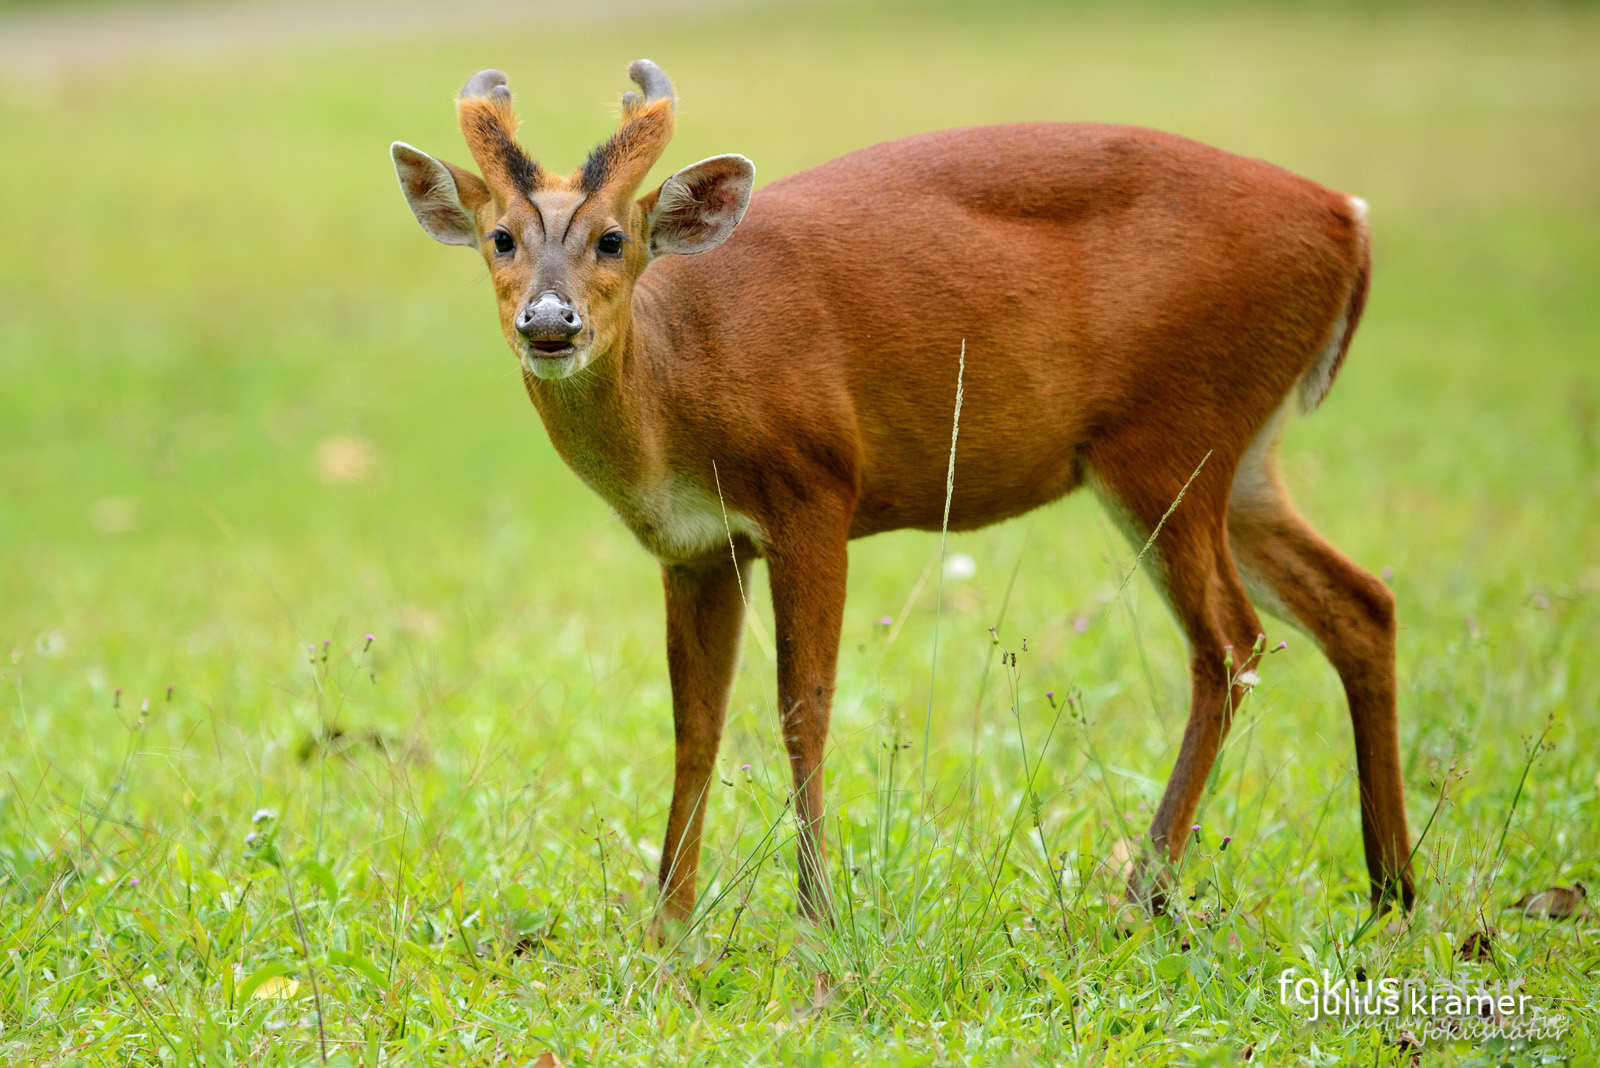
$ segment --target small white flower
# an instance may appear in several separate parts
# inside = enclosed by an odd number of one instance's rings
[[[972,578],[976,571],[976,563],[973,557],[964,553],[955,553],[948,558],[944,566],[944,573],[946,577],[956,580],[964,580]]]
[[[276,811],[266,808],[261,808],[254,813],[251,819],[251,824],[259,824],[265,821],[275,819],[277,815]]]
[[[247,834],[244,840],[247,845],[252,845],[257,841],[258,837],[256,832],[252,831]]]
[[[1248,689],[1253,687],[1259,684],[1260,678],[1258,673],[1253,670],[1247,670],[1240,673],[1238,677],[1238,684]]]

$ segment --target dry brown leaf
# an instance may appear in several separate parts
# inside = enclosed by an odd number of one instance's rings
[[[1586,885],[1576,881],[1572,887],[1556,886],[1537,893],[1527,894],[1505,908],[1519,910],[1525,915],[1556,919],[1569,919],[1585,914]]]
[[[1471,962],[1492,962],[1493,958],[1492,946],[1494,938],[1494,931],[1491,927],[1470,933],[1457,950],[1458,959]]]
[[[556,1055],[553,1051],[545,1051],[536,1058],[533,1063],[533,1068],[565,1068],[564,1064]]]

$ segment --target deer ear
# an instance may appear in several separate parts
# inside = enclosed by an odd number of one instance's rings
[[[441,243],[476,247],[478,243],[475,210],[489,201],[488,187],[471,173],[444,163],[403,142],[396,141],[391,145],[391,154],[402,191],[414,215],[425,232]]]
[[[649,251],[652,258],[669,254],[690,255],[708,251],[723,242],[733,231],[745,213],[750,198],[755,169],[750,160],[737,153],[708,158],[684,168],[667,179],[657,191],[641,199],[640,205],[646,213]]]

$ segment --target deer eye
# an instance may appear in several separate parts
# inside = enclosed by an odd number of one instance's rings
[[[510,234],[503,230],[496,230],[491,234],[496,252],[503,254],[512,252],[515,246],[515,242]]]
[[[625,239],[623,234],[616,231],[605,233],[599,240],[596,247],[598,252],[604,255],[616,255],[621,252]]]

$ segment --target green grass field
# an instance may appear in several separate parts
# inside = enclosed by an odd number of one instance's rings
[[[1558,923],[1503,908],[1525,892],[1600,876],[1600,12],[1579,8],[1093,8],[875,5],[677,11],[226,47],[25,64],[0,81],[0,1059],[51,1065],[526,1065],[550,1050],[566,1064],[1419,1064],[1395,1027],[1319,1021],[1280,993],[1280,974],[1506,984],[1567,1025],[1560,1038],[1426,1037],[1420,1064],[1595,1064],[1600,1057],[1600,932],[1593,917]],[[772,661],[748,639],[712,796],[698,920],[663,950],[646,937],[671,776],[672,732],[656,566],[552,452],[499,336],[480,260],[422,236],[397,191],[386,148],[395,137],[466,163],[449,102],[468,73],[498,64],[519,94],[525,143],[554,167],[571,167],[609,131],[630,59],[659,60],[679,87],[679,135],[656,174],[720,151],[750,155],[763,182],[875,141],[944,126],[1036,119],[1137,121],[1266,158],[1371,201],[1377,266],[1368,314],[1329,402],[1288,431],[1283,466],[1301,507],[1337,545],[1390,582],[1399,600],[1402,743],[1421,877],[1415,915],[1368,921],[1350,729],[1337,676],[1292,632],[1235,725],[1184,872],[1184,908],[1154,921],[1118,911],[1120,841],[1142,832],[1175,755],[1189,688],[1179,632],[1141,577],[1117,594],[1134,556],[1086,496],[948,543],[976,572],[937,582],[938,536],[903,532],[855,544],[828,775],[836,930],[797,925]],[[1459,945],[1487,928],[1487,960],[1460,960]]]

